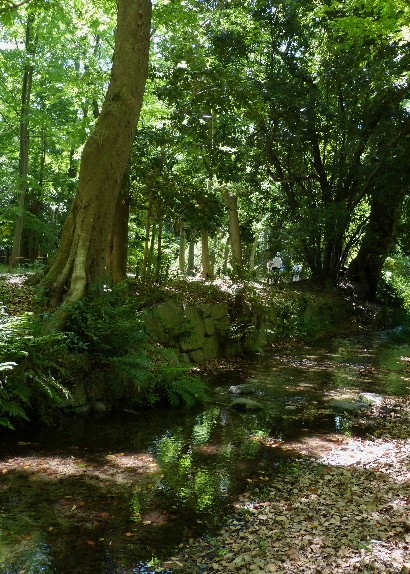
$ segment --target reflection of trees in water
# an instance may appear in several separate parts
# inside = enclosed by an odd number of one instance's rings
[[[229,413],[219,407],[213,407],[198,415],[195,420],[190,436],[185,438],[181,428],[156,439],[152,449],[157,458],[163,474],[158,486],[166,495],[175,497],[175,504],[186,506],[199,512],[210,510],[221,499],[229,494],[242,461],[257,456],[262,446],[252,438],[259,433],[266,434],[266,429],[261,430],[257,417],[245,417],[239,425],[237,416],[231,417]]]

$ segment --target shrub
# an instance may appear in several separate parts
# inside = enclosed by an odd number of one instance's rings
[[[138,303],[125,284],[113,289],[93,294],[77,304],[68,325],[71,332],[70,346],[73,352],[83,354],[86,372],[81,375],[88,381],[88,393],[91,399],[95,393],[103,393],[107,400],[121,405],[125,399],[129,405],[154,404],[161,401],[165,401],[174,406],[184,403],[191,405],[204,398],[204,384],[195,377],[189,374],[188,369],[180,365],[174,352],[149,342],[137,310]]]

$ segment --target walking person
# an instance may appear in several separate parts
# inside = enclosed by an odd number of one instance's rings
[[[268,275],[267,284],[274,283],[278,282],[279,272],[283,266],[283,262],[279,252],[278,251],[273,259],[268,261],[267,263]]]

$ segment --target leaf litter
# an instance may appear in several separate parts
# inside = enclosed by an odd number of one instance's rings
[[[381,413],[375,409],[368,413],[368,420],[373,419],[372,436],[366,438],[338,435],[309,437],[279,446],[289,451],[295,456],[274,475],[260,477],[237,501],[230,519],[217,536],[189,540],[189,546],[181,546],[179,554],[163,565],[180,574],[252,573],[257,574],[312,574],[369,573],[410,574],[410,451],[409,404],[406,399],[390,400],[390,408]]]

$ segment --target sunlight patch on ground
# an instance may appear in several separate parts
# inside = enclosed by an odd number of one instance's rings
[[[151,455],[147,453],[128,454],[122,453],[118,453],[116,454],[110,454],[105,457],[108,463],[117,467],[134,470],[138,472],[151,473],[160,471],[160,468],[155,458]]]
[[[262,500],[259,491],[244,493],[237,502],[234,516],[212,545],[207,541],[199,540],[177,558],[185,565],[184,574],[199,572],[199,564],[207,564],[206,574],[232,572],[255,572],[259,574],[336,574],[362,572],[383,572],[391,574],[405,573],[410,565],[410,519],[407,505],[409,484],[399,484],[384,473],[354,465],[328,466],[301,461],[296,462],[267,487]],[[340,436],[340,443],[335,442],[337,449],[353,450],[349,441]],[[385,456],[388,440],[372,453]],[[316,446],[317,453],[324,449],[324,441],[317,439]],[[329,436],[326,442],[331,454],[332,441]],[[391,449],[398,454],[394,444]]]
[[[319,457],[319,461],[328,464],[336,466],[352,466],[369,469],[376,470],[384,473],[398,482],[405,482],[410,480],[410,440],[402,440],[384,439],[368,440],[350,437],[348,437],[340,447],[326,453]]]
[[[143,475],[158,473],[160,469],[154,457],[147,453],[128,454],[122,453],[106,455],[99,464],[84,458],[51,456],[29,456],[13,457],[1,462],[0,467],[0,474],[5,475],[13,471],[16,472],[29,474],[31,480],[57,480],[69,476],[81,476],[103,480],[113,480],[117,482],[131,482]]]

